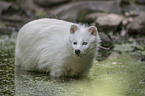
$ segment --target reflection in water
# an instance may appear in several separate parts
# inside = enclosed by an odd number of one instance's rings
[[[55,92],[53,91],[55,91],[53,87],[56,87],[52,85],[55,85],[51,83],[51,82],[43,80],[47,77],[49,76],[43,77],[46,75],[41,74],[41,75],[36,73],[36,74],[31,73],[33,74],[30,73],[32,72],[27,72],[21,69],[17,68],[16,67],[15,76],[15,87],[16,85],[15,94],[17,96],[22,96],[26,95],[31,96],[55,96]]]
[[[76,96],[74,95],[81,96],[124,96],[124,92],[123,91],[120,87],[115,84],[119,83],[113,79],[115,79],[118,77],[112,76],[114,77],[106,76],[97,77],[96,80],[93,80],[88,77],[82,78],[76,78],[78,77],[70,78],[56,78],[48,76],[48,74],[45,74],[45,75],[41,73],[31,72],[22,71],[22,68],[21,70],[17,68],[16,71],[16,77],[15,81],[16,91],[15,89],[16,94],[14,95],[18,96],[22,96],[26,95],[31,96]]]
[[[66,77],[68,78],[62,77],[60,78],[52,77],[47,74],[40,73],[36,72],[29,72],[25,71],[22,69],[16,68],[15,75],[15,84],[16,88],[15,93],[16,96],[22,96],[27,95],[34,96],[32,95],[37,96],[70,96],[70,93],[66,92],[68,91],[68,88],[75,87],[71,85],[75,85],[79,79],[78,77]]]
[[[52,77],[47,74],[40,73],[36,72],[28,72],[17,69],[16,74],[16,96],[21,96],[25,95],[32,96],[141,96],[145,95],[145,86],[141,81],[145,79],[144,77],[145,77],[143,69],[145,69],[145,66],[139,65],[143,63],[136,62],[129,57],[124,55],[120,57],[121,59],[114,61],[105,61],[101,63],[98,64],[94,63],[94,65],[88,77],[80,77],[82,78],[73,77],[63,78],[65,77],[58,78]],[[129,60],[133,60],[131,61],[125,61],[126,57]],[[115,64],[113,63],[116,62]],[[140,75],[142,74],[143,76]],[[140,94],[138,95],[135,94]]]
[[[118,58],[119,59],[112,60],[108,60],[97,63],[94,62],[94,65],[88,77],[83,77],[79,78],[75,77],[61,78],[56,78],[52,77],[47,74],[40,73],[36,72],[29,72],[25,71],[22,69],[16,68],[15,77],[15,89],[14,86],[14,59],[15,39],[12,39],[14,38],[9,39],[3,36],[4,37],[0,37],[0,96],[13,96],[15,91],[15,96],[145,96],[145,64],[144,62],[140,62],[131,57],[127,55],[123,55]]]

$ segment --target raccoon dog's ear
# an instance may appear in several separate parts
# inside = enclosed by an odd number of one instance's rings
[[[74,32],[79,28],[75,25],[71,25],[70,29],[70,33],[72,34],[76,33]]]
[[[90,26],[88,30],[92,35],[96,36],[98,31],[96,27],[94,26]]]

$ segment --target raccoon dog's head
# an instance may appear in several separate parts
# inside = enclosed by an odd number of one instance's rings
[[[69,36],[72,45],[73,51],[74,54],[78,56],[82,56],[87,54],[91,52],[89,51],[93,52],[95,51],[92,51],[96,49],[97,41],[98,37],[99,39],[98,34],[98,32],[96,27],[94,26],[87,27],[78,25],[72,25],[70,28],[70,38]]]

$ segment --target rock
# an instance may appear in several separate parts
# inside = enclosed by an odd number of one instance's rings
[[[135,17],[131,23],[127,25],[128,33],[131,34],[145,34],[145,13],[144,12],[140,13],[141,14],[137,17]]]
[[[125,5],[127,6],[122,6],[122,10],[125,14],[127,11],[130,15],[134,16],[138,16],[140,13],[141,12],[145,12],[145,6],[143,5]]]
[[[32,17],[36,8],[36,7],[33,2],[32,0],[17,0],[17,3],[20,8],[24,11],[27,16]]]
[[[64,5],[59,7],[52,10],[52,14],[55,16],[57,16],[61,18],[62,19],[67,19],[75,21],[77,20],[78,12],[79,14],[80,10],[87,10],[85,9],[91,10],[96,12],[100,11],[98,12],[113,13],[121,13],[121,10],[117,1],[83,1],[79,2],[76,2]]]
[[[121,55],[117,52],[112,52],[110,56],[108,58],[111,60],[116,59]]]
[[[142,5],[145,4],[145,0],[121,0],[121,6],[127,5],[131,5],[142,4]]]
[[[145,63],[145,57],[142,57],[141,59],[142,63],[144,61]],[[144,83],[145,83],[145,82],[144,81]]]
[[[94,22],[97,18],[99,16],[104,16],[106,14],[102,13],[99,13],[93,12],[91,13],[86,15],[82,21],[81,22],[83,21],[89,23],[90,23]],[[89,10],[88,14],[90,12]],[[94,25],[96,24],[91,24]],[[78,15],[78,17],[79,17],[79,16]]]
[[[9,2],[4,1],[0,1],[0,16],[3,11],[8,9],[12,4]]]
[[[93,25],[97,25],[95,26],[99,27],[99,31],[107,32],[112,31],[114,32],[122,22],[123,20],[123,16],[122,15],[112,14],[99,13],[101,14],[96,13],[98,14],[94,14],[94,18],[96,18],[95,22],[93,22]]]
[[[30,17],[38,16],[39,17],[42,13],[42,15],[45,14],[43,15],[49,14],[44,11],[46,10],[36,5],[33,1],[34,0],[17,0],[17,3],[22,10],[24,11],[25,15],[26,15]],[[40,0],[40,1],[41,1],[42,0]]]
[[[71,0],[33,0],[34,2],[41,6],[46,7],[52,7],[50,6],[61,4],[69,1]]]
[[[101,0],[77,0],[77,1],[101,1]],[[117,1],[117,0],[102,0],[102,1]],[[118,1],[119,1],[119,0]]]
[[[133,52],[134,48],[134,45],[133,44],[123,43],[121,44],[116,44],[114,45],[114,49],[113,50],[117,52]]]
[[[105,16],[107,14],[101,13],[94,13],[90,14],[85,18],[89,19],[90,18],[95,19],[99,16]]]
[[[99,16],[96,21],[96,23],[97,23],[101,26],[117,26],[121,23],[122,19],[123,19],[121,15],[113,14],[107,14],[103,16]]]
[[[88,9],[82,9],[82,11],[81,9],[79,13],[78,11],[77,22],[78,22],[90,24],[91,23],[96,19],[93,18],[87,19],[87,17],[86,19],[87,15],[93,13],[95,11]]]
[[[0,33],[2,29],[6,29],[6,25],[2,22],[0,20]]]
[[[141,4],[145,4],[145,0],[136,0],[136,3]]]
[[[122,27],[127,26],[127,24],[128,24],[133,21],[133,17],[127,17],[123,16]]]
[[[0,35],[7,34],[9,35],[10,32],[4,23],[0,21]]]
[[[121,5],[120,3],[121,6],[128,5],[129,5],[131,1],[129,0],[121,0]]]

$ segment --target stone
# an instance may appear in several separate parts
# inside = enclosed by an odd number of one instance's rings
[[[127,25],[128,33],[131,34],[145,34],[145,13],[144,12],[140,13],[141,14],[137,17],[135,17],[131,23]]]
[[[6,26],[1,20],[0,23],[0,35],[7,34],[11,33],[10,32]]]
[[[93,25],[97,25],[94,23],[91,22],[93,22],[97,19],[98,16],[104,16],[106,14],[102,13],[95,13],[97,12],[89,14],[85,17],[84,21],[91,23],[89,22],[93,23],[91,24]]]
[[[8,9],[12,4],[9,2],[4,1],[0,1],[0,16],[3,11]]]
[[[101,26],[107,26],[105,25],[110,26],[117,26],[121,23],[122,19],[123,19],[121,15],[113,14],[107,14],[103,16],[99,16],[96,20],[96,24],[97,23]]]
[[[34,2],[41,6],[46,7],[52,7],[50,6],[61,4],[69,1],[71,0],[33,0]]]
[[[92,14],[93,18],[96,18],[95,23],[94,21],[92,25],[95,25],[100,28],[97,28],[100,30],[98,31],[108,32],[113,31],[114,32],[122,22],[123,20],[123,16],[122,15],[114,14],[109,14],[101,13],[99,14],[97,13],[93,15]],[[88,16],[88,17],[92,17],[90,16],[92,15]]]
[[[86,16],[94,12],[93,10],[87,9],[83,9],[79,11],[78,14],[77,18],[77,22],[86,23],[90,24],[91,23],[96,19],[93,18],[87,18],[89,19],[85,18],[88,17]]]
[[[97,12],[113,13],[115,13],[120,14],[121,12],[121,10],[118,2],[116,1],[80,1],[82,2],[77,2],[71,3],[61,6],[57,8],[55,8],[52,10],[52,14],[55,16],[61,17],[59,18],[61,19],[65,19],[75,21],[77,20],[78,12],[79,14],[80,10],[87,10],[85,9],[91,10]]]
[[[27,16],[31,17],[38,16],[38,17],[42,15],[43,16],[49,13],[46,13],[45,9],[38,6],[36,6],[38,5],[34,3],[33,0],[17,0],[17,3],[19,6],[24,12]],[[41,1],[42,0],[40,0],[40,1]]]
[[[136,0],[136,3],[141,4],[145,4],[145,0]]]
[[[112,52],[108,58],[111,60],[117,59],[120,55],[118,52]]]
[[[93,13],[88,15],[86,18],[91,18],[95,19],[99,16],[105,16],[107,14],[96,12],[98,13]]]
[[[131,0],[121,0],[121,6],[128,5],[130,4]]]
[[[17,0],[17,3],[21,9],[25,12],[26,15],[31,17],[31,15],[32,17],[34,13],[37,8],[33,2],[32,0]]]
[[[139,12],[145,12],[145,6],[143,5],[125,5],[127,6],[122,6],[122,10],[124,13],[128,12],[128,14],[133,16],[137,16],[141,13]]]
[[[6,25],[2,22],[0,20],[0,29],[5,29],[6,27]]]

